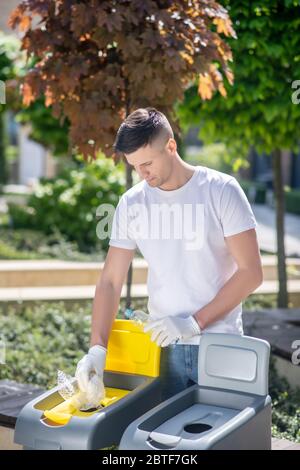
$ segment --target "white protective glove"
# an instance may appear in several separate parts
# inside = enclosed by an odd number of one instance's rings
[[[172,316],[168,316],[162,319],[154,321],[149,321],[144,327],[144,332],[152,331],[151,340],[157,343],[158,346],[165,347],[182,339],[184,340],[197,335],[201,334],[201,329],[197,321],[192,316],[186,317]]]
[[[77,379],[78,385],[81,392],[85,393],[87,401],[95,406],[98,406],[100,402],[105,396],[105,390],[103,380],[103,374],[105,365],[107,350],[105,347],[98,345],[94,345],[89,350],[87,354],[78,362],[75,374],[75,378]]]

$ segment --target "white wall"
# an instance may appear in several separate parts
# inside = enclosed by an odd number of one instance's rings
[[[20,126],[19,131],[19,183],[26,185],[41,177],[46,175],[47,163],[47,152],[45,148],[33,141],[28,138],[29,128],[24,126]]]

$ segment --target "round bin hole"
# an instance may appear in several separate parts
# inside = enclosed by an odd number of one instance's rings
[[[184,426],[184,430],[189,433],[196,434],[198,434],[207,431],[213,427],[209,425],[202,423],[191,423],[193,424],[188,424]]]

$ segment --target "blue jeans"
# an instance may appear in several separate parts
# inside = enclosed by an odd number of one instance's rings
[[[160,377],[162,381],[162,401],[180,392],[188,387],[193,385],[198,382],[198,359],[199,345],[173,344],[166,347],[161,348],[160,373]]]

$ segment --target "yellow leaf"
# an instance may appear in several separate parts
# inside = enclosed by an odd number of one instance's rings
[[[213,86],[211,78],[207,73],[203,74],[200,74],[199,77],[198,93],[203,100],[208,100],[212,98],[212,92]]]
[[[51,91],[48,86],[45,92],[45,105],[46,107],[50,106],[53,102],[53,96]]]
[[[223,83],[220,83],[218,87],[218,89],[222,96],[225,97],[227,96],[227,93]]]
[[[183,59],[187,62],[192,65],[194,62],[194,60],[192,56],[183,51],[180,51],[180,54]]]
[[[20,31],[24,32],[25,31],[30,28],[31,24],[31,17],[27,16],[23,16],[20,21],[19,23],[19,27]]]
[[[234,76],[232,70],[228,68],[225,68],[225,74],[227,79],[231,86],[232,84],[233,86],[234,80]]]
[[[220,34],[224,33],[227,37],[229,36],[236,37],[236,34],[233,28],[232,29],[232,24],[230,19],[228,17],[224,19],[224,18],[217,17],[213,19],[213,25],[214,23],[217,27],[217,32]]]
[[[22,91],[23,97],[22,101],[25,106],[29,106],[34,100],[34,96],[32,92],[32,90],[29,84],[28,83],[24,83],[22,87]]]

